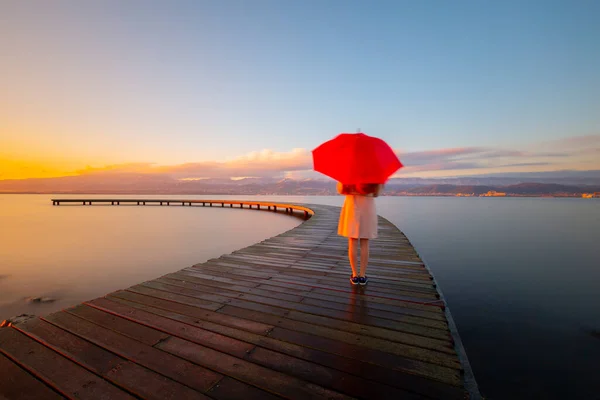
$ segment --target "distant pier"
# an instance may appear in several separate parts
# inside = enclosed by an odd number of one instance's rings
[[[366,286],[352,286],[349,282],[350,270],[347,257],[347,240],[337,235],[338,206],[224,200],[122,199],[52,199],[52,205],[70,204],[149,205],[189,207],[231,207],[284,212],[306,219],[298,227],[240,250],[101,297],[49,315],[5,322],[0,330],[0,398],[15,399],[307,399],[476,399],[481,398],[454,322],[431,273],[405,235],[387,220],[379,216],[379,238],[372,241],[368,273],[370,280]]]
[[[238,208],[261,209],[276,211],[281,210],[287,213],[302,212],[307,219],[313,212],[310,208],[298,205],[284,203],[253,201],[225,200],[187,200],[165,199],[115,199],[99,198],[97,199],[51,199],[53,205],[68,204],[73,204],[90,205],[94,204],[115,205],[138,205],[183,206],[208,206],[212,207],[213,205],[223,207],[227,206],[231,208],[236,207]]]

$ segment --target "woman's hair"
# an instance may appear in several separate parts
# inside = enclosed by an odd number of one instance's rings
[[[356,189],[356,190],[359,194],[366,195],[371,195],[378,196],[381,186],[380,184],[370,183],[362,183],[364,184],[359,184],[355,185]]]
[[[345,195],[362,195],[367,196],[371,195],[377,197],[380,193],[383,187],[383,184],[376,184],[372,183],[364,184],[342,184],[341,182],[337,182],[337,189],[338,193]]]
[[[337,189],[338,193],[346,195],[372,195],[377,198],[383,186],[382,184],[371,184],[373,183],[365,184],[343,184],[339,181],[337,184]]]
[[[338,192],[341,194],[350,194],[357,193],[356,185],[352,184],[342,184],[341,182],[339,183],[338,184]]]

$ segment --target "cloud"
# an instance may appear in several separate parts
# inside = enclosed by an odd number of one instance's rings
[[[458,162],[446,161],[448,162],[442,162],[429,164],[417,165],[407,165],[399,171],[402,173],[410,173],[430,171],[440,171],[457,170],[461,170],[474,169],[481,168],[478,163]]]
[[[431,165],[432,167],[436,165],[449,163],[458,167],[464,164],[465,166],[470,165],[483,166],[480,161],[501,158],[512,158],[535,157],[539,155],[522,151],[506,149],[500,149],[481,147],[465,147],[463,148],[454,148],[402,153],[398,151],[397,152],[403,163],[407,165]]]
[[[312,157],[309,151],[305,149],[294,149],[288,152],[277,152],[266,149],[261,151],[249,153],[240,157],[224,161],[209,161],[171,165],[159,165],[152,163],[130,163],[113,165],[97,168],[88,167],[82,170],[76,171],[79,175],[102,174],[160,174],[179,179],[220,178],[245,177],[267,177],[282,176],[290,172],[308,170],[312,169]]]
[[[557,139],[543,142],[538,145],[542,148],[550,148],[559,150],[563,151],[566,150],[579,149],[593,147],[600,147],[600,135],[583,135],[581,136],[577,136],[566,138]]]
[[[467,147],[465,148],[456,148],[440,149],[425,151],[403,153],[396,150],[397,155],[400,157],[404,165],[427,165],[442,161],[449,160],[475,154],[482,152],[482,148],[474,147]]]
[[[527,167],[534,166],[548,166],[553,164],[549,162],[522,162],[524,163],[519,163],[505,164],[497,166],[497,168],[512,167],[518,167],[529,166]]]
[[[540,168],[545,167],[549,170],[563,168],[577,168],[581,169],[600,168],[597,155],[600,151],[600,135],[590,135],[544,142],[535,146],[519,149],[484,147],[468,147],[446,148],[423,151],[408,152],[396,151],[405,167],[399,171],[399,176],[423,173],[433,174],[437,172],[460,171],[471,170],[500,171],[504,168]],[[162,165],[146,162],[119,164],[102,167],[89,167],[75,172],[80,175],[101,174],[151,174],[178,179],[228,178],[243,177],[276,178],[291,177],[299,178],[308,177],[324,177],[312,170],[312,155],[308,149],[296,148],[286,152],[279,152],[269,149],[264,149],[222,161],[206,161],[167,165]]]
[[[572,151],[547,151],[505,149],[489,147],[463,147],[459,148],[438,149],[427,151],[397,153],[405,167],[399,171],[399,175],[411,174],[417,172],[425,172],[461,170],[485,170],[512,167],[549,166],[556,165],[562,160],[566,160],[574,157],[582,150]],[[584,140],[577,140],[573,143],[591,142],[591,138]]]
[[[79,175],[106,174],[138,173],[144,173],[151,169],[153,165],[152,163],[126,163],[120,164],[109,165],[101,167],[95,167],[87,166],[85,169],[77,170],[74,172]]]

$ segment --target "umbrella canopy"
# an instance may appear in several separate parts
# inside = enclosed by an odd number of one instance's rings
[[[312,151],[314,167],[315,171],[320,172],[344,184],[379,183],[384,184],[390,176],[403,166],[399,159],[389,145],[381,139],[361,133],[343,133],[322,144]]]

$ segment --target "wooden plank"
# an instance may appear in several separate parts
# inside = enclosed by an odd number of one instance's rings
[[[360,377],[350,375],[331,368],[324,367],[318,364],[291,357],[284,354],[259,347],[258,347],[250,353],[247,359],[270,369],[275,370],[304,379],[315,383],[349,395],[361,398],[384,399],[422,399],[422,396],[401,391],[393,387],[382,384],[374,384]]]
[[[68,332],[62,329],[40,319],[32,319],[14,326],[17,330],[47,347],[99,375],[103,375],[127,361],[125,359],[107,351]]]
[[[215,285],[222,284],[229,284],[239,286],[250,287],[248,288],[257,287],[259,283],[249,281],[245,281],[233,279],[225,276],[206,276],[202,274],[197,270],[182,269],[184,270],[177,271],[176,275],[183,275],[195,277],[202,277],[212,282],[210,283]]]
[[[358,293],[343,293],[326,291],[327,294],[317,293],[314,288],[307,287],[299,288],[291,288],[284,284],[278,284],[273,281],[269,284],[261,284],[256,289],[262,289],[269,293],[269,297],[281,298],[274,293],[291,293],[305,298],[300,302],[311,305],[346,311],[363,315],[367,314],[376,317],[441,329],[448,330],[444,319],[444,315],[439,312],[432,314],[413,311],[400,306],[394,306],[386,303],[395,303],[389,300],[385,303],[375,302],[372,297],[362,295]],[[214,280],[204,275],[177,273],[176,277],[187,282],[198,283],[202,285],[225,287],[233,286],[233,283],[225,283],[219,282],[214,286]],[[236,290],[251,293],[256,291],[240,290]],[[417,316],[433,317],[425,319]],[[168,274],[165,278],[172,276]]]
[[[252,264],[265,266],[269,265],[279,267],[302,264],[319,270],[342,265],[349,267],[346,248],[344,247],[342,252],[333,251],[321,252],[315,250],[308,252],[308,249],[300,251],[291,251],[287,249],[265,250],[269,247],[264,244],[260,244],[225,255],[210,261],[221,262]],[[405,261],[397,261],[393,264],[389,263],[385,260],[374,258],[372,264],[370,259],[369,265],[376,266],[379,274],[389,275],[416,274],[430,275],[429,272],[422,263],[409,263]],[[378,255],[383,255],[383,251],[379,251]]]
[[[105,328],[66,312],[59,312],[43,318],[49,322],[71,333],[81,337],[120,356],[161,374],[201,392],[205,392],[213,385],[222,378],[222,375],[172,356],[143,343]],[[87,306],[78,306],[73,309],[75,312]],[[131,325],[123,324],[120,328],[126,329]]]
[[[248,400],[273,400],[282,399],[282,398],[271,393],[259,389],[229,377],[225,377],[211,388],[208,393],[210,397],[219,400],[237,400],[241,399]]]
[[[285,307],[302,312],[293,312],[288,315],[289,318],[327,326],[335,326],[347,331],[351,331],[377,337],[433,349],[444,352],[454,353],[452,342],[450,338],[449,332],[440,332],[435,330],[398,322],[382,320],[364,313],[354,313],[356,309],[346,306],[346,310],[342,311],[329,309],[326,305],[321,304],[315,305],[295,304],[290,303],[282,303]],[[212,287],[184,281],[164,279],[152,281],[168,284],[162,287],[176,286],[189,290],[192,295],[197,291],[201,292],[222,293],[228,296],[268,304],[272,301],[281,299],[280,294],[262,291],[262,296],[256,296],[249,292],[250,289],[243,288],[241,292]],[[299,301],[305,299],[297,295],[293,300]],[[409,333],[399,333],[391,332],[390,329],[396,331]],[[185,295],[188,291],[178,291]],[[387,328],[380,329],[376,327]]]
[[[226,277],[234,282],[251,282],[257,287],[267,285],[289,288],[299,291],[304,291],[309,290],[313,292],[336,296],[347,299],[350,297],[366,297],[354,287],[343,289],[334,288],[323,285],[309,285],[291,282],[291,280],[282,281],[274,278],[268,279],[258,279],[237,275],[232,273],[220,272],[212,270],[185,269],[178,272],[195,276],[202,276],[212,280],[215,277],[221,279]],[[375,303],[397,305],[399,310],[403,312],[430,318],[441,320],[445,320],[445,316],[439,307],[435,306],[428,306],[400,301],[395,299],[373,295],[369,292],[368,298],[370,303]],[[361,287],[360,291],[366,290]]]
[[[294,290],[303,293],[303,296],[309,296],[321,292],[331,297],[331,300],[338,302],[346,302],[345,300],[349,296],[360,298],[364,293],[371,293],[371,291],[365,292],[364,288],[360,288],[348,291],[346,287],[331,287],[327,289],[322,289],[307,285],[301,285],[284,282],[279,282],[274,280],[261,281],[257,288],[263,288],[269,290],[280,290],[287,291]],[[368,296],[369,302],[374,307],[383,304],[396,305],[398,309],[410,307],[410,305],[406,305],[405,303],[381,297],[372,296]],[[424,312],[432,312],[436,314],[441,314],[438,309],[434,307],[430,307]],[[199,276],[197,273],[186,271],[180,271],[180,273]],[[212,279],[212,276],[207,276],[206,279]],[[338,300],[334,298],[339,297]]]
[[[241,318],[231,317],[227,315],[214,312],[179,303],[168,301],[154,297],[125,291],[119,291],[106,296],[107,299],[114,300],[121,299],[130,302],[139,303],[152,306],[158,308],[168,310],[193,317],[201,318],[208,321],[222,325],[240,329],[259,334],[264,334],[273,328],[273,326]],[[88,303],[92,305],[104,299],[97,299]]]
[[[166,275],[165,279],[175,279],[182,282],[198,284],[216,291],[215,286],[239,292],[257,294],[280,299],[288,299],[284,296],[280,293],[291,293],[298,298],[304,298],[299,302],[339,310],[345,310],[363,315],[367,314],[377,317],[395,320],[401,322],[407,320],[413,323],[447,330],[447,325],[443,322],[438,322],[414,317],[406,316],[403,307],[373,302],[372,297],[354,293],[339,295],[339,292],[327,292],[328,294],[315,293],[314,288],[306,287],[302,289],[287,287],[284,283],[280,286],[275,286],[268,284],[262,284],[255,288],[240,287],[235,285],[233,280],[229,283],[216,282],[207,276],[199,275],[178,273]],[[443,315],[436,313],[437,320],[443,320]]]
[[[195,288],[202,291],[211,291],[214,293],[228,293],[236,296],[242,293],[260,295],[266,297],[270,297],[293,302],[301,302],[304,298],[303,296],[281,293],[272,292],[263,289],[249,288],[244,286],[232,285],[225,286],[221,285],[210,285],[208,281],[192,281],[193,278],[189,278],[174,274],[170,274],[166,276],[153,281],[175,285],[179,285],[183,287]]]
[[[171,335],[175,335],[213,348],[217,350],[224,351],[236,356],[243,357],[254,346],[208,331],[190,327],[187,325],[173,321],[170,321],[152,314],[145,314],[146,319],[142,319],[138,316],[134,324],[119,317],[111,316],[119,323],[111,325],[113,328],[119,325],[137,325],[141,324],[146,325],[148,330],[152,330],[157,334],[165,332],[164,338],[154,344],[164,340]],[[105,315],[107,314],[89,307],[82,307],[77,310],[72,310],[75,315],[84,317],[91,321],[99,319],[95,315]],[[126,329],[127,336],[131,337],[131,329]]]
[[[6,357],[0,353],[0,398],[11,400],[36,400],[43,399],[54,400],[63,399],[65,398],[47,386]]]
[[[256,296],[243,294],[238,297],[231,297],[227,304],[245,308],[257,309],[261,304],[272,306],[266,310],[280,316],[285,315],[287,319],[318,321],[326,326],[324,327],[312,326],[315,332],[326,333],[331,336],[335,333],[326,327],[343,327],[349,330],[361,331],[361,327],[325,318],[318,319],[315,317],[305,316],[300,312],[293,313],[288,310],[304,311],[323,316],[324,315],[342,319],[347,318],[344,313],[336,312],[327,314],[323,308],[303,305]],[[392,334],[398,343],[394,344],[374,338],[365,337],[362,342],[370,346],[378,346],[389,351],[425,361],[438,363],[449,366],[456,364],[454,360],[450,361],[447,357],[424,350],[418,350],[412,347],[416,345],[441,352],[454,353],[449,340],[447,343],[441,342],[436,339],[426,338],[398,332],[394,334],[389,332],[384,334],[388,339]],[[177,296],[188,297],[205,297],[204,293],[189,289],[153,281],[144,284],[165,292],[170,291],[181,293]],[[354,342],[357,338],[349,332],[336,331],[339,337]],[[364,327],[361,334],[375,333],[379,336],[384,335],[383,330],[368,329]],[[302,326],[295,321],[287,323],[297,327]],[[162,296],[158,292],[156,296]]]
[[[370,291],[377,293],[395,294],[399,296],[410,297],[418,297],[426,299],[437,299],[437,292],[431,282],[416,285],[403,282],[393,282],[386,278],[379,280],[375,277],[370,279],[369,286]],[[316,279],[308,277],[295,276],[294,279],[305,284],[315,283],[337,289],[346,289],[351,268],[343,266],[341,271],[336,270],[332,270],[331,273],[337,273],[337,276],[328,276]],[[369,277],[373,276],[369,273]]]
[[[124,320],[107,313],[101,313],[84,305],[80,305],[64,310],[68,313],[90,321],[105,328],[110,328],[117,325],[123,326],[123,329],[126,329],[129,337],[141,343],[151,346],[167,338],[169,335],[141,325]]]
[[[338,399],[351,399],[352,397],[341,394],[287,375],[216,351],[182,339],[172,337],[156,345],[156,347],[193,362],[207,366],[214,370],[257,387],[274,393],[288,399],[304,400],[308,398],[333,400]]]
[[[37,319],[33,319],[20,324],[15,328],[18,330],[102,377],[114,384],[142,398],[159,400],[164,399],[189,399],[208,398],[193,390],[161,375],[116,355],[44,321]]]
[[[445,321],[438,319],[423,318],[419,316],[414,316],[409,313],[397,313],[397,307],[374,303],[366,301],[364,302],[351,298],[349,299],[348,303],[342,303],[340,299],[318,293],[311,293],[311,296],[306,296],[302,303],[319,306],[327,303],[327,307],[336,310],[347,310],[350,304],[357,314],[363,313],[384,320],[388,320],[394,322],[404,323],[412,325],[416,329],[420,326],[437,329],[445,333],[448,332],[448,326]]]
[[[408,296],[390,293],[378,292],[365,287],[364,291],[369,293],[369,296],[373,298],[382,298],[395,300],[407,307],[429,311],[431,311],[439,307],[437,304],[444,304],[435,298],[424,298],[416,297],[412,295]],[[319,289],[324,289],[334,291],[352,292],[354,288],[330,286],[328,283],[304,282],[296,279],[296,277],[282,276],[274,276],[270,279],[282,282],[293,283],[300,286],[304,286]],[[345,280],[349,279],[348,275]],[[372,276],[369,273],[368,276]]]
[[[285,267],[266,267],[259,264],[251,263],[245,263],[234,266],[223,267],[224,263],[214,263],[214,269],[212,264],[201,267],[194,267],[203,269],[215,270],[221,272],[233,272],[240,269],[252,272],[271,273],[273,278],[293,280],[305,284],[313,285],[317,283],[324,286],[334,287],[347,288],[348,279],[350,272],[350,267],[345,267],[340,271],[331,266],[325,269],[317,269],[310,267],[304,267],[297,264]],[[373,278],[370,288],[375,288],[377,293],[384,293],[398,297],[436,300],[440,297],[433,289],[431,283],[428,283],[429,292],[415,290],[411,290],[411,286],[405,286],[394,284],[392,280],[394,276],[390,275],[386,276],[368,274]],[[382,277],[381,281],[376,280],[378,276]]]
[[[136,322],[169,334],[169,336],[176,336],[231,355],[242,359],[248,353],[255,347],[254,345],[216,333],[164,318],[160,316],[139,310],[131,310],[128,317]]]
[[[182,296],[178,294],[159,290],[146,286],[142,285],[137,285],[129,288],[126,290],[135,293],[158,297],[164,299],[189,305],[213,311],[217,310],[223,306],[223,304],[228,303],[229,299],[223,296],[207,294],[193,298],[188,296]]]
[[[394,367],[408,372],[439,379],[455,385],[460,376],[460,364],[452,359],[447,358],[441,353],[437,354],[408,346],[404,346],[381,340],[372,339],[336,330],[290,320],[263,312],[235,307],[231,305],[223,308],[220,312],[235,316],[244,315],[265,323],[271,323],[276,326],[269,334],[270,337],[327,351],[329,345],[337,348],[340,344],[348,345],[350,349],[358,354],[362,354],[365,358],[377,363],[376,359],[384,360],[382,366],[394,365]],[[285,336],[277,337],[278,332],[287,331],[303,334],[304,342],[296,342],[292,340],[287,340]],[[326,344],[315,348],[315,344]]]
[[[393,371],[379,367],[377,365],[324,352],[281,341],[265,336],[268,332],[264,332],[260,335],[235,329],[202,320],[172,311],[167,308],[153,308],[154,303],[148,301],[149,305],[143,303],[139,298],[137,303],[118,298],[97,299],[89,303],[95,307],[128,318],[136,319],[131,307],[153,313],[171,319],[216,332],[299,358],[344,371],[357,376],[426,395],[433,398],[454,399],[463,399],[463,392],[457,388],[442,384],[399,371]]]
[[[185,368],[180,369],[185,374],[181,374],[174,380],[184,382],[200,391],[204,391],[213,398],[218,399],[228,399],[236,393],[246,393],[249,397],[258,399],[263,398],[268,399],[277,397],[258,389],[238,381],[232,380],[226,377],[219,380],[206,391],[208,385],[202,384],[203,376],[197,373],[203,374],[204,369],[198,366],[189,363],[183,360],[177,359],[178,363],[183,364]],[[140,327],[155,332],[155,336],[163,336],[159,341],[168,336],[159,331],[137,324],[130,324],[129,321],[107,313],[97,312],[87,307],[77,307],[71,310],[76,315],[98,323],[104,321],[107,315],[114,321],[109,326],[116,332],[122,333],[127,336],[133,339],[139,339],[139,335]],[[201,395],[195,391],[191,398],[201,399],[209,397]],[[143,387],[147,385],[144,380],[140,380],[138,386]],[[157,392],[160,398],[170,398],[161,392]],[[184,396],[180,395],[172,398],[184,398]],[[176,364],[170,363],[171,367],[176,367]],[[133,325],[137,325],[137,328],[131,329]],[[154,397],[146,395],[144,398],[149,398]],[[159,372],[165,373],[164,369]]]
[[[379,385],[377,390],[370,389],[373,385],[360,377],[347,374],[340,371],[278,352],[258,347],[252,346],[242,352],[236,349],[239,345],[225,345],[218,342],[231,342],[230,337],[215,334],[216,340],[205,340],[206,333],[196,334],[191,332],[207,332],[203,329],[199,329],[177,321],[172,318],[164,318],[146,311],[139,310],[135,312],[128,312],[129,317],[140,323],[150,324],[161,330],[190,341],[261,365],[276,371],[282,372],[299,378],[349,395],[360,394],[367,396],[366,389],[378,394],[377,398],[396,398],[402,396],[410,399],[410,394],[385,385]],[[193,326],[201,326],[211,331],[220,330],[228,335],[241,337],[248,343],[261,342],[257,335],[247,334],[241,334],[230,329],[224,330],[212,324],[200,324],[194,321]],[[113,304],[112,310],[124,308]],[[180,326],[188,326],[185,330]]]
[[[22,367],[65,397],[72,399],[100,399],[104,400],[117,399],[134,399],[134,397],[64,357],[14,329],[0,329],[0,352],[18,363]]]

